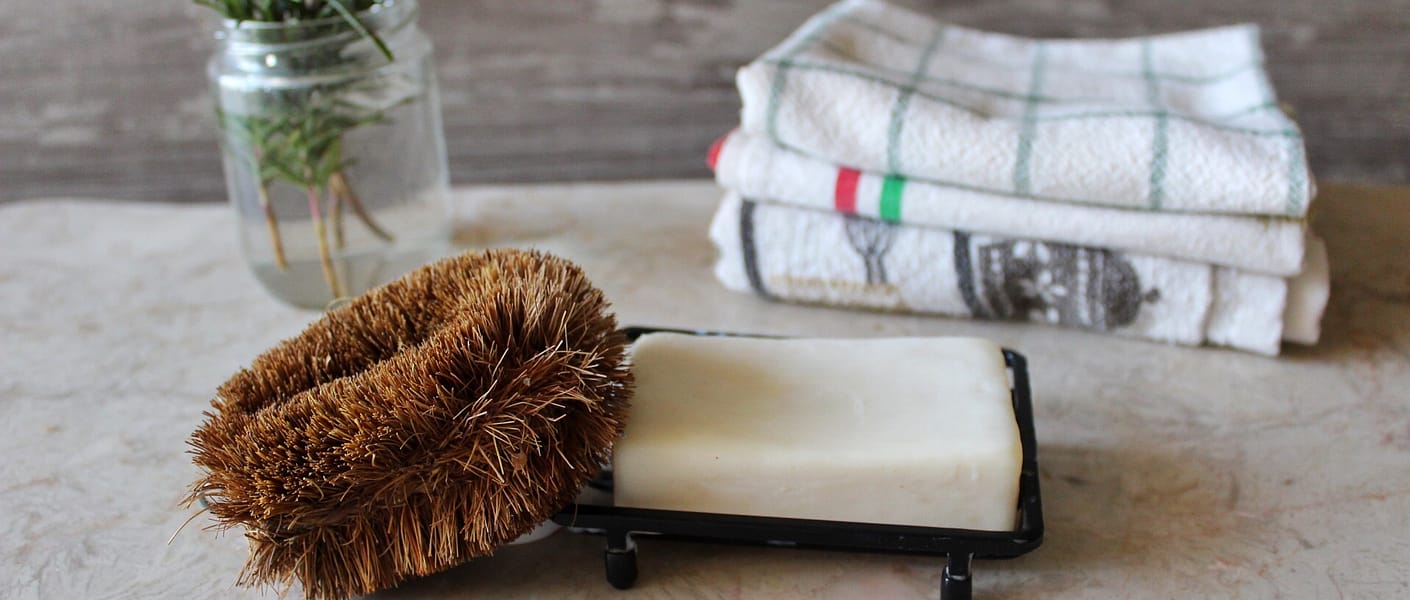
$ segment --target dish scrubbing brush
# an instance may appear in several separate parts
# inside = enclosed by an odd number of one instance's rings
[[[193,484],[188,502],[203,500],[219,528],[243,526],[251,551],[238,583],[289,587],[297,578],[309,599],[339,599],[390,587],[410,577],[430,574],[486,554],[526,533],[574,500],[583,484],[596,474],[623,427],[633,380],[625,362],[625,341],[604,297],[572,262],[539,252],[502,250],[466,254],[429,265],[326,314],[296,337],[278,344],[222,385],[189,445],[203,476]]]

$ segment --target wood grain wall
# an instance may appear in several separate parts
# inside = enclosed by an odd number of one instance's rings
[[[736,67],[778,41],[828,0],[423,0],[422,25],[436,42],[453,179],[458,183],[706,176],[702,155],[707,144],[737,119],[738,101],[731,82]],[[181,202],[223,200],[223,186],[202,66],[212,50],[206,11],[181,0],[86,2],[79,0],[3,0],[0,15],[0,201],[47,196],[81,196]],[[1114,36],[1250,21],[1263,24],[1273,78],[1281,96],[1293,105],[1306,132],[1316,173],[1323,179],[1375,182],[1410,182],[1410,0],[989,0],[904,1],[962,25],[1040,36]]]

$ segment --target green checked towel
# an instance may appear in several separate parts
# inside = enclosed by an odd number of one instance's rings
[[[1314,191],[1299,130],[1279,108],[1266,74],[1256,26],[1240,26],[1124,40],[1035,40],[956,27],[874,0],[846,0],[815,16],[780,45],[739,71],[737,81],[743,101],[742,129],[791,150],[849,167],[894,175],[897,196],[908,179],[1034,199],[1128,207],[1162,211],[1305,216]]]

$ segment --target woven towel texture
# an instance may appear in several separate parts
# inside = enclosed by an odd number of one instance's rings
[[[1300,130],[1279,108],[1264,68],[1256,26],[1238,26],[1126,40],[1039,40],[978,31],[941,23],[876,0],[846,0],[815,16],[782,43],[739,71],[737,82],[743,100],[742,129],[784,147],[842,165],[984,192],[1048,200],[1167,211],[1304,216],[1313,193]]]

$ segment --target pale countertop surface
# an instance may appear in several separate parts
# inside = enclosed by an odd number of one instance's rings
[[[533,245],[577,260],[613,301],[623,323],[821,336],[980,335],[1027,354],[1032,375],[1047,529],[1044,547],[1016,561],[975,561],[975,597],[1410,598],[1410,189],[1326,185],[1317,201],[1316,227],[1329,246],[1334,284],[1321,344],[1272,359],[1225,350],[1181,348],[1046,327],[876,314],[778,304],[724,290],[713,280],[706,227],[719,192],[705,181],[458,189],[458,242],[467,247]],[[0,589],[5,598],[274,598],[277,593],[232,587],[246,553],[242,535],[205,532],[202,519],[166,543],[190,513],[176,503],[196,474],[184,446],[218,384],[269,345],[295,334],[317,314],[288,308],[268,297],[248,273],[236,250],[228,206],[186,207],[46,200],[0,207]],[[633,591],[616,591],[603,580],[601,538],[562,533],[378,595],[385,598],[937,598],[942,559],[641,540],[640,577]]]

